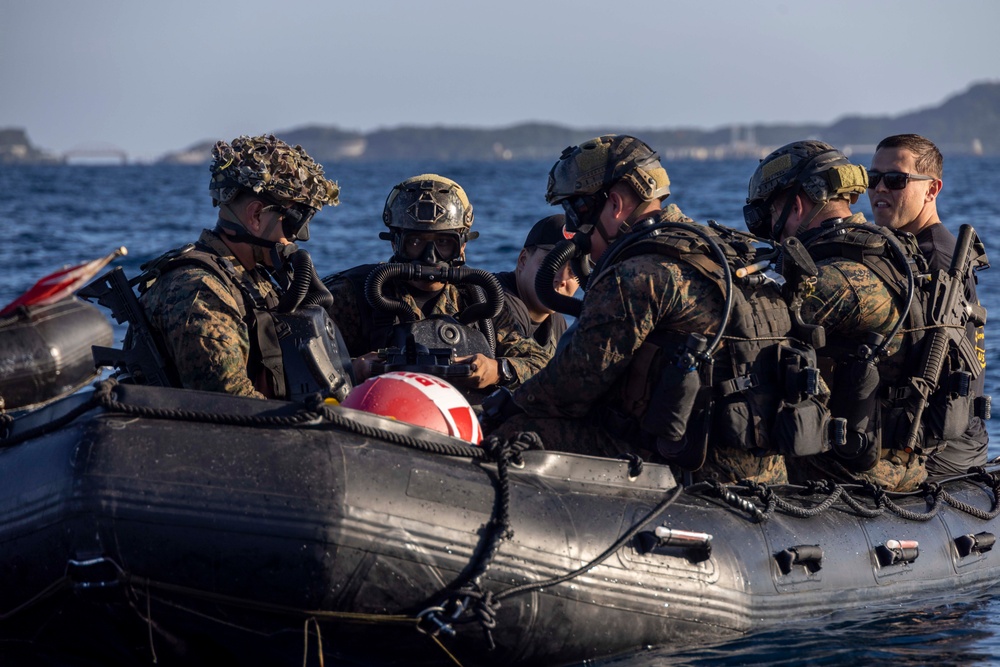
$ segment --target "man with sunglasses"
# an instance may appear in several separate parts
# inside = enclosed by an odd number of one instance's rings
[[[901,134],[884,138],[876,148],[869,171],[868,194],[875,222],[879,225],[915,235],[921,252],[927,261],[929,270],[933,272],[949,270],[957,238],[941,223],[937,210],[937,198],[943,187],[943,157],[933,142],[917,134]],[[988,436],[984,421],[984,387],[985,373],[980,372],[972,384],[973,411],[964,434],[937,444],[942,447],[929,456],[927,466],[929,477],[935,478],[964,473],[971,467],[985,465],[987,460]],[[970,322],[967,326],[967,333],[984,370],[986,356],[984,327]],[[975,273],[971,273],[966,280],[966,298],[970,303],[978,304]]]
[[[750,415],[735,406],[743,388],[751,388],[758,353],[784,336],[790,325],[783,300],[773,284],[746,292],[727,281],[720,261],[728,266],[728,243],[710,228],[695,224],[674,205],[663,207],[671,182],[656,153],[646,143],[629,135],[605,135],[566,149],[550,171],[546,200],[563,208],[574,242],[596,262],[588,281],[579,317],[548,365],[511,394],[497,392],[483,403],[489,420],[504,420],[494,434],[508,438],[519,432],[537,432],[546,448],[607,457],[640,456],[674,464],[698,477],[728,482],[749,479],[764,483],[783,483],[786,473],[780,456],[751,451],[754,426],[748,423]],[[709,371],[697,343],[707,335],[721,343],[720,328],[735,338],[719,356],[715,374]],[[708,404],[715,383],[731,388],[715,419],[733,429],[724,433],[710,424]],[[739,304],[740,314],[727,320],[727,293]],[[740,360],[730,358],[728,351],[739,348]]]
[[[454,181],[436,174],[421,174],[402,181],[389,192],[383,211],[383,222],[389,229],[379,237],[391,242],[393,253],[389,263],[412,264],[422,267],[442,266],[456,268],[464,266],[466,242],[478,237],[478,232],[470,231],[474,218],[472,206],[463,188]],[[378,350],[388,346],[393,327],[402,321],[398,314],[374,309],[366,296],[366,281],[379,264],[364,264],[323,279],[336,301],[334,317],[342,332],[353,363],[355,377],[359,382],[371,376],[371,363],[378,359]],[[518,333],[498,316],[492,323],[496,337],[496,359],[481,353],[457,358],[457,362],[469,364],[471,375],[455,381],[466,388],[477,390],[498,385],[515,383],[518,377],[526,377],[543,367],[547,359],[541,347]],[[424,280],[392,281],[383,283],[381,296],[405,305],[417,321],[432,315],[455,316],[480,299],[471,286]]]
[[[198,242],[170,252],[144,266],[145,274],[140,277],[140,301],[153,331],[168,356],[169,373],[182,387],[261,398],[288,398],[289,391],[273,316],[293,281],[319,291],[317,303],[329,301],[304,251],[299,250],[294,242],[309,240],[308,222],[322,206],[339,204],[339,186],[325,177],[323,169],[299,146],[293,147],[271,135],[238,137],[231,144],[220,140],[213,149],[209,189],[214,206],[220,208],[216,228],[202,231]],[[300,267],[304,275],[293,276],[293,267]]]
[[[817,424],[815,437],[825,450],[813,455],[786,459],[790,480],[829,479],[845,482],[867,479],[890,491],[913,491],[926,479],[925,456],[918,451],[906,451],[907,414],[892,398],[907,381],[909,353],[916,348],[909,304],[914,297],[908,277],[920,253],[914,245],[865,223],[862,213],[852,214],[850,207],[868,187],[867,170],[851,163],[843,153],[822,141],[800,141],[785,145],[761,160],[750,181],[744,215],[750,233],[780,242],[785,287],[798,322],[795,333],[815,345],[823,379],[830,389],[829,403],[833,424]]]

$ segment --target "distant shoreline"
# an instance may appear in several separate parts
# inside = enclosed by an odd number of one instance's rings
[[[524,123],[502,128],[472,128],[433,126],[406,126],[363,133],[316,125],[275,132],[280,138],[292,144],[302,144],[313,158],[323,163],[366,162],[401,160],[452,160],[491,161],[551,159],[566,147],[602,134],[627,133],[641,137],[667,160],[693,160],[756,159],[791,141],[808,138],[821,139],[851,154],[870,154],[881,139],[894,134],[917,133],[931,138],[946,155],[1000,156],[1000,82],[979,83],[933,107],[892,117],[848,116],[830,124],[737,124],[710,130],[693,129],[571,128],[549,123]],[[80,147],[58,154],[32,146],[23,128],[0,129],[0,164],[73,164],[81,161],[123,164],[134,163],[123,149],[106,145]],[[218,139],[207,139],[154,159],[152,164],[204,164],[210,162],[211,148]]]

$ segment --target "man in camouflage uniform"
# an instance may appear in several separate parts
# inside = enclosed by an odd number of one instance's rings
[[[278,305],[281,294],[271,275],[283,268],[290,254],[297,249],[293,242],[308,239],[308,222],[322,206],[338,204],[339,187],[325,178],[322,166],[312,160],[300,146],[293,147],[271,135],[237,138],[231,144],[221,141],[214,146],[209,189],[215,206],[219,206],[219,219],[215,230],[203,230],[197,244],[171,253],[151,263],[158,268],[141,289],[140,301],[155,335],[160,339],[181,387],[261,398],[277,396],[281,380],[268,371],[259,343],[266,330],[266,312]]]
[[[548,360],[553,355],[559,340],[567,328],[566,317],[543,304],[536,292],[535,283],[536,275],[542,263],[556,245],[567,238],[565,230],[565,216],[556,214],[542,219],[534,224],[525,239],[523,247],[518,256],[514,271],[496,273],[497,277],[505,291],[505,308],[502,317],[509,313],[511,324],[523,337],[534,339],[545,351]],[[553,292],[566,297],[573,297],[579,286],[579,282],[567,263],[553,277]],[[503,386],[513,387],[517,384],[513,382]]]
[[[642,141],[626,135],[606,135],[566,149],[550,173],[546,201],[563,206],[574,239],[589,244],[589,251],[596,262],[575,327],[568,331],[549,365],[511,394],[496,393],[490,400],[489,417],[505,420],[494,432],[504,438],[526,430],[538,433],[548,449],[611,457],[637,453],[698,470],[697,477],[732,482],[742,479],[773,483],[786,481],[781,456],[757,456],[731,440],[707,438],[709,452],[691,457],[686,447],[699,448],[683,415],[678,424],[679,437],[664,447],[641,425],[648,414],[675,408],[651,401],[661,376],[690,333],[716,333],[726,309],[724,290],[693,263],[648,250],[626,251],[641,246],[628,244],[648,240],[650,229],[668,238],[677,233],[677,222],[696,228],[680,240],[695,249],[709,228],[697,226],[674,205],[663,208],[663,201],[669,194],[669,179],[656,154]],[[787,311],[776,290],[772,290],[772,302],[787,316]],[[718,265],[708,264],[704,271],[713,271]]]
[[[933,142],[915,133],[887,137],[878,144],[869,171],[868,194],[876,224],[915,235],[921,252],[927,260],[929,271],[949,271],[957,239],[941,222],[937,212],[936,202],[943,186],[943,157]],[[971,321],[967,324],[967,335],[978,357],[980,372],[971,387],[972,410],[965,433],[930,444],[941,446],[928,457],[927,469],[930,479],[965,473],[969,468],[986,464],[989,437],[983,418],[986,412],[984,390],[986,356],[984,327]],[[979,304],[976,288],[976,277],[974,273],[966,280],[966,298],[970,304]]]
[[[745,217],[751,232],[783,242],[782,270],[788,280],[786,288],[801,299],[801,320],[807,325],[822,325],[826,337],[816,342],[824,379],[830,388],[833,418],[845,418],[852,435],[846,444],[816,455],[787,460],[791,480],[831,478],[842,481],[867,479],[890,491],[915,490],[926,478],[925,457],[893,448],[890,436],[873,436],[887,427],[876,413],[855,418],[852,405],[870,405],[873,412],[880,393],[899,382],[906,371],[901,367],[912,343],[900,331],[900,325],[907,314],[906,303],[896,280],[889,279],[893,266],[905,261],[890,252],[892,241],[878,234],[860,213],[852,215],[850,207],[867,188],[867,174],[863,167],[852,165],[842,153],[824,142],[802,141],[783,146],[762,159],[750,181]],[[796,269],[795,249],[804,246],[815,260],[816,276],[802,260]],[[873,251],[885,246],[885,257]],[[816,438],[828,438],[828,433],[818,432]],[[846,250],[853,240],[854,251]]]
[[[435,174],[420,174],[393,186],[384,206],[383,221],[390,230],[379,237],[391,241],[394,254],[390,262],[427,267],[458,268],[464,266],[466,242],[479,236],[471,228],[474,219],[472,206],[464,190],[452,180]],[[322,279],[333,295],[336,305],[334,316],[354,360],[354,375],[359,382],[371,376],[371,364],[378,359],[378,350],[388,345],[392,326],[401,322],[399,315],[376,311],[369,302],[365,287],[368,277],[380,264],[365,264]],[[521,335],[498,317],[493,321],[496,337],[496,359],[482,353],[456,358],[457,362],[469,364],[471,375],[464,378],[448,378],[470,390],[479,390],[503,384],[516,384],[518,378],[530,377],[548,361],[544,350],[531,339]],[[414,321],[433,315],[455,316],[476,302],[474,293],[459,286],[441,281],[411,280],[395,280],[384,283],[383,296],[406,305]]]

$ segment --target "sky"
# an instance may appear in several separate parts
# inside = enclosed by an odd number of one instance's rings
[[[1000,0],[841,0],[826,2],[783,0],[502,0],[488,3],[471,0],[239,0],[0,0],[0,128],[25,128],[33,145],[57,152],[83,147],[116,146],[141,161],[206,140],[281,131],[316,124],[363,132],[402,125],[504,127],[527,121],[546,121],[577,128],[714,128],[732,124],[804,122],[829,123],[847,115],[895,115],[935,105],[979,82],[1000,80]]]

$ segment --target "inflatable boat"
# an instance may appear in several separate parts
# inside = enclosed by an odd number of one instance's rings
[[[982,595],[1000,579],[998,470],[988,467],[911,495],[886,494],[861,485],[782,486],[681,484],[666,466],[557,453],[541,448],[530,433],[505,442],[490,437],[477,447],[447,435],[319,400],[296,403],[256,400],[170,388],[136,386],[108,381],[1,424],[0,445],[0,664],[114,665],[564,665],[661,645],[686,645],[774,629],[848,609],[893,605],[912,607]]]
[[[71,393],[93,381],[97,376],[91,350],[93,345],[110,345],[113,338],[113,330],[107,319],[95,306],[69,296],[49,304],[17,306],[0,315],[0,408],[8,410],[27,409],[63,395]]]

